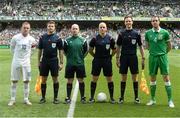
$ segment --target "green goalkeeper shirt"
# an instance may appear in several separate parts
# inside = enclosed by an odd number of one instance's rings
[[[157,31],[153,30],[155,29],[151,29],[147,31],[146,30],[145,36],[145,40],[148,42],[149,46],[149,51],[150,55],[156,56],[166,54],[167,52],[167,42],[170,41],[170,36],[168,31],[164,29],[161,28]]]
[[[64,50],[66,57],[66,62],[67,60],[66,65],[69,66],[67,65],[75,66],[84,65],[84,58],[88,50],[87,49],[87,41],[83,38],[79,36],[72,36],[68,38],[64,41]]]

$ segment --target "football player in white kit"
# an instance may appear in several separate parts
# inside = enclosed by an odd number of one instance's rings
[[[15,104],[16,94],[17,83],[21,76],[21,74],[22,74],[24,85],[24,103],[28,105],[32,105],[28,98],[29,96],[29,83],[31,79],[31,67],[30,62],[31,50],[34,46],[35,48],[35,39],[29,34],[30,30],[30,23],[26,22],[23,22],[21,28],[21,33],[18,34],[12,37],[11,42],[10,46],[13,56],[11,68],[11,88],[10,86],[11,93],[10,91],[11,96],[10,103],[9,101],[8,106],[12,106]]]

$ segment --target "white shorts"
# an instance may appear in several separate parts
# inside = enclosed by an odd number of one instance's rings
[[[13,64],[12,63],[11,70],[11,79],[12,81],[16,81],[20,80],[21,74],[23,77],[23,81],[31,81],[31,67],[29,66],[24,66]]]

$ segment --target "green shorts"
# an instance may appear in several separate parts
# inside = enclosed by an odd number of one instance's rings
[[[149,74],[150,76],[154,76],[157,75],[158,69],[159,67],[160,69],[161,75],[168,75],[169,73],[169,66],[168,61],[167,54],[162,55],[156,56],[149,55]]]

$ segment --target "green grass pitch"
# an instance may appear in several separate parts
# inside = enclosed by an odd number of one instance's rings
[[[128,78],[125,95],[125,101],[123,105],[117,104],[104,103],[84,104],[80,104],[80,97],[79,92],[74,113],[74,117],[180,117],[180,72],[180,50],[172,50],[169,54],[170,70],[170,74],[173,91],[173,97],[175,105],[175,109],[170,109],[167,104],[167,96],[165,90],[164,83],[160,75],[158,75],[157,84],[157,89],[156,96],[157,104],[153,106],[146,106],[145,104],[149,101],[150,97],[139,91],[139,96],[142,104],[134,104],[134,94],[132,86],[132,81],[129,74]],[[48,101],[44,104],[38,104],[40,97],[34,91],[34,87],[38,73],[37,64],[37,52],[34,53],[32,57],[32,80],[30,84],[30,99],[33,104],[32,106],[27,106],[23,104],[23,86],[22,79],[18,82],[16,102],[16,105],[12,107],[8,107],[7,105],[10,98],[10,71],[11,61],[12,57],[9,49],[1,49],[0,52],[0,117],[66,117],[69,107],[67,104],[63,104],[66,94],[66,79],[64,79],[64,68],[60,73],[59,79],[60,85],[59,94],[59,98],[61,103],[57,105],[52,104],[53,96],[53,86],[52,81],[50,77],[48,78],[46,99]],[[88,100],[90,95],[91,68],[91,64],[92,58],[89,54],[85,59],[86,63],[86,70],[87,76],[85,80],[85,94]],[[113,59],[113,77],[115,86],[114,96],[117,102],[120,94],[120,76],[118,72],[118,69],[115,64],[115,56]],[[101,74],[97,85],[96,94],[100,92],[105,92],[109,96],[108,90],[107,83],[105,79]],[[147,61],[148,53],[146,50],[146,61],[145,74],[149,85],[148,68]],[[140,74],[139,79],[140,81]]]

